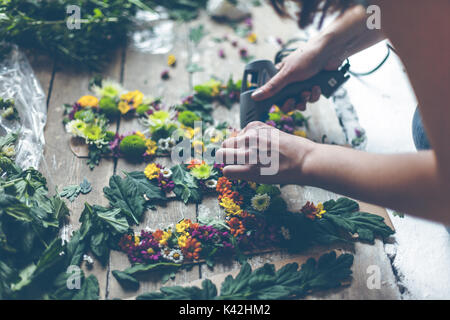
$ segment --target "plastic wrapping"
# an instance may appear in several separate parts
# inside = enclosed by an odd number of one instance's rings
[[[135,19],[135,29],[131,35],[132,42],[132,46],[139,51],[154,54],[165,54],[172,50],[174,39],[174,22],[170,20],[167,13],[161,7],[156,12],[151,12],[140,10],[137,11]]]
[[[18,133],[18,140],[16,144],[16,153],[15,160],[18,165],[23,168],[33,167],[38,170],[45,142],[44,133],[44,129],[47,115],[46,102],[46,96],[37,79],[25,55],[14,46],[11,52],[6,59],[0,62],[0,97],[4,99],[14,99],[16,108],[19,114],[20,121],[14,120],[10,120],[0,117],[0,137],[12,132]]]

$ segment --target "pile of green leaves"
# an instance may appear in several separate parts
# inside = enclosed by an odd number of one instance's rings
[[[184,287],[178,286],[161,288],[159,292],[152,292],[143,294],[137,297],[138,300],[234,300],[258,300],[297,299],[314,292],[340,287],[344,281],[348,280],[352,273],[353,255],[349,254],[343,254],[337,257],[335,251],[322,255],[317,261],[311,258],[298,269],[298,263],[288,264],[276,271],[273,264],[267,264],[253,271],[248,263],[243,265],[238,275],[234,278],[230,275],[226,277],[221,286],[220,295],[217,288],[208,278],[202,282],[202,288],[196,287]]]
[[[87,69],[100,70],[108,61],[111,55],[111,51],[126,43],[127,37],[133,26],[133,18],[138,9],[149,10],[161,6],[166,8],[172,18],[187,20],[197,17],[198,10],[205,7],[206,0],[163,0],[44,0],[40,1],[30,0],[0,0],[0,39],[11,43],[15,43],[22,47],[43,53],[55,58],[64,63],[76,64]],[[82,21],[80,29],[69,29],[67,25],[68,14],[66,9],[70,5],[79,6]],[[10,48],[6,45],[0,52],[0,56],[4,56]]]
[[[0,166],[4,174],[0,181],[0,299],[70,299],[74,298],[85,299],[93,299],[98,298],[98,283],[95,277],[85,279],[80,269],[80,276],[81,290],[69,290],[66,283],[71,273],[65,272],[70,265],[80,266],[84,250],[80,250],[79,242],[76,236],[71,242],[64,244],[58,236],[59,228],[69,214],[68,208],[58,195],[49,197],[45,178],[35,169],[22,170],[8,158],[0,156]]]
[[[269,223],[276,223],[288,228],[291,238],[285,241],[284,245],[291,251],[296,252],[303,250],[311,245],[318,244],[328,245],[337,242],[351,242],[357,240],[373,244],[376,236],[384,240],[395,232],[385,224],[383,217],[377,215],[359,211],[359,206],[357,202],[347,198],[340,198],[337,200],[329,200],[323,204],[326,212],[321,219],[310,220],[303,214],[288,212],[283,212],[267,217]]]

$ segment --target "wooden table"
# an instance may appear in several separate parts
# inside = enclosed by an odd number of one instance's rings
[[[275,38],[288,39],[294,36],[298,29],[294,21],[284,21],[277,17],[269,7],[254,8],[253,23],[258,39],[257,44],[250,44],[244,39],[238,37],[230,26],[213,22],[204,13],[198,20],[174,26],[174,42],[171,52],[177,57],[177,67],[170,70],[170,81],[161,81],[160,74],[167,66],[167,54],[152,54],[140,52],[130,47],[121,49],[114,53],[110,65],[103,71],[103,76],[119,82],[128,90],[141,90],[146,96],[161,97],[169,105],[179,102],[182,95],[192,92],[193,85],[209,80],[212,75],[227,80],[231,74],[236,80],[241,76],[244,64],[239,57],[239,49],[232,47],[230,43],[216,43],[211,38],[227,35],[231,39],[239,40],[239,48],[248,48],[250,54],[257,58],[272,59],[279,48],[275,42]],[[68,204],[71,211],[71,223],[75,229],[79,227],[78,219],[85,203],[109,205],[102,191],[113,174],[120,174],[124,171],[143,170],[146,164],[131,164],[121,158],[117,161],[103,159],[100,166],[91,171],[86,164],[86,160],[75,157],[69,147],[70,136],[65,133],[62,123],[63,103],[72,103],[88,92],[88,82],[94,73],[81,73],[68,67],[61,66],[45,57],[36,58],[29,55],[33,67],[48,97],[48,118],[45,133],[46,145],[41,169],[49,180],[49,189],[80,183],[85,176],[92,183],[93,191]],[[400,296],[390,264],[381,241],[377,240],[374,246],[358,243],[354,247],[355,260],[353,268],[353,281],[349,287],[335,291],[329,291],[309,298],[316,299],[398,299]],[[191,204],[186,205],[178,201],[171,201],[166,207],[147,212],[143,221],[135,230],[141,230],[147,226],[155,228],[174,224],[184,217],[196,221],[198,216],[204,214],[216,215],[220,213],[217,198],[206,198],[200,205]],[[128,298],[145,292],[157,290],[162,284],[151,278],[142,282],[138,293],[124,291],[112,275],[111,270],[122,270],[130,265],[125,254],[113,251],[107,266],[103,268],[97,260],[91,269],[86,269],[87,274],[96,274],[100,285],[100,294],[103,299]],[[282,190],[291,210],[299,210],[307,200],[318,202],[338,197],[334,194],[320,189],[296,186],[286,186]],[[327,107],[322,108],[309,108],[312,129],[327,132],[338,140],[346,141],[333,108]],[[205,265],[198,265],[187,271],[180,271],[174,280],[170,280],[166,285],[183,284],[240,268],[236,261],[227,265],[217,265],[212,271]],[[235,105],[230,111],[224,107],[215,107],[214,116],[216,120],[225,120],[238,128],[239,106]],[[257,255],[249,260],[254,267],[267,263],[293,258],[284,252]],[[381,269],[382,289],[369,290],[366,285],[368,277],[367,267],[375,264]],[[208,34],[197,47],[188,39],[189,28],[203,23]],[[121,120],[112,129],[122,134],[142,128],[135,120]],[[206,71],[191,74],[186,71],[186,65],[193,62],[203,67]],[[306,255],[317,256],[331,248],[312,248]],[[218,59],[218,52],[221,48],[225,50],[226,59]],[[155,161],[170,166],[170,159],[162,158]]]

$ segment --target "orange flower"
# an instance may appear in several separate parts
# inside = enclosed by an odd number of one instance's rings
[[[236,217],[234,217],[227,221],[227,223],[230,228],[230,233],[235,237],[242,235],[245,233],[245,228],[241,220]]]
[[[186,241],[186,245],[182,248],[182,252],[186,260],[199,260],[200,256],[201,248],[201,243],[197,240],[194,238],[188,238]]]
[[[216,191],[221,194],[225,192],[225,190],[231,189],[232,185],[232,184],[227,178],[223,176],[218,179],[216,187]]]
[[[193,161],[192,159],[187,167],[187,169],[195,168],[195,167],[205,164],[205,161],[201,161],[197,159],[193,159]]]
[[[162,238],[164,232],[162,231],[164,230],[158,229],[154,232],[153,233],[153,238],[158,241],[160,241]]]

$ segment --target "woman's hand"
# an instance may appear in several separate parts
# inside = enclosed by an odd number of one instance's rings
[[[309,155],[316,144],[309,140],[285,133],[275,128],[260,122],[251,122],[236,136],[223,141],[222,148],[216,152],[216,162],[225,164],[223,174],[231,179],[242,179],[260,183],[283,184],[306,184],[308,180],[308,173],[303,170],[304,165]]]
[[[299,48],[283,60],[277,67],[280,71],[268,82],[258,90],[253,93],[252,98],[257,101],[264,100],[274,95],[290,83],[302,81],[310,78],[322,70],[337,70],[345,59],[343,56],[331,55],[329,50],[326,50],[325,40],[321,38],[304,43],[302,43]],[[306,102],[315,102],[320,99],[321,91],[320,86],[314,86],[311,91],[299,92],[299,96],[295,99],[290,99],[280,108],[285,112],[291,111],[292,109],[305,110],[306,106]]]

